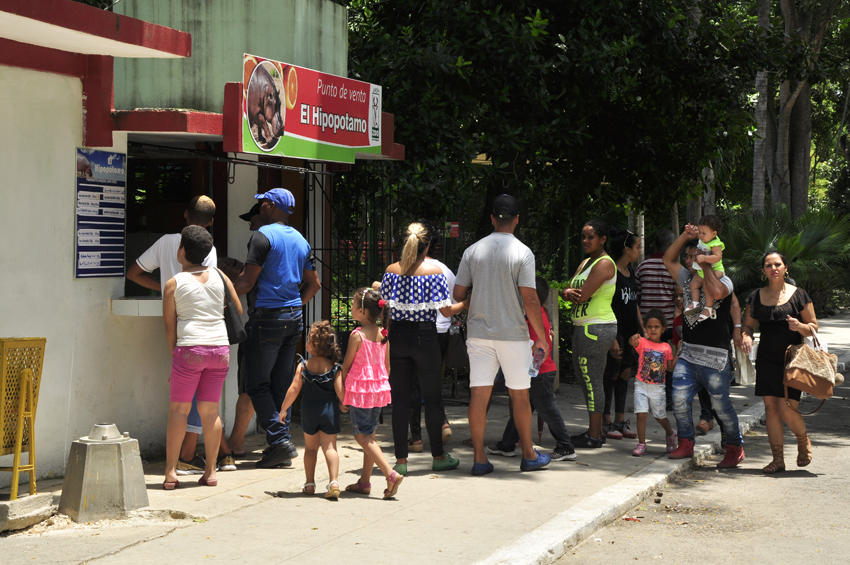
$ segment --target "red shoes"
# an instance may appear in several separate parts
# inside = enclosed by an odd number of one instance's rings
[[[743,447],[741,446],[727,445],[724,459],[716,466],[719,468],[730,468],[735,467],[744,460],[745,457]]]
[[[668,459],[684,459],[693,457],[694,453],[694,440],[683,438],[679,438],[677,448],[668,454]]]

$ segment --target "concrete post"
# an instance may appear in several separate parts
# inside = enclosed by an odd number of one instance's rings
[[[125,512],[150,505],[149,504],[137,439],[130,438],[128,432],[120,433],[115,424],[98,424],[93,427],[89,435],[73,442],[69,453],[59,510],[77,522],[84,522],[119,516]]]

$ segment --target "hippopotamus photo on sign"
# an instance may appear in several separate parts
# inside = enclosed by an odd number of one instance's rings
[[[76,165],[77,171],[77,177],[92,178],[93,175],[89,160],[85,156],[78,153],[76,157],[77,161]]]
[[[247,116],[252,136],[259,147],[264,150],[271,150],[283,135],[284,131],[284,120],[281,114],[281,95],[272,77],[264,64],[260,63],[255,68],[248,85],[246,102]]]

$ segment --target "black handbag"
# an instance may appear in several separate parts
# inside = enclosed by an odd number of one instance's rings
[[[217,269],[215,269],[222,280],[224,288],[224,304],[223,315],[229,341],[230,344],[237,344],[247,340],[247,333],[245,329],[240,316],[233,307],[232,300],[226,282],[222,273]]]

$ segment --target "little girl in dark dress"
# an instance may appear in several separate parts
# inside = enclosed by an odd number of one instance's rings
[[[306,494],[315,494],[315,473],[318,450],[321,445],[328,468],[329,480],[325,499],[338,500],[341,490],[338,480],[339,458],[336,446],[337,435],[340,430],[340,407],[344,397],[343,383],[340,371],[341,352],[335,341],[335,332],[328,321],[320,321],[313,324],[309,331],[305,348],[310,357],[307,361],[301,358],[292,383],[282,404],[280,412],[282,422],[297,396],[302,391],[301,418],[305,439],[304,461],[306,481],[302,491]]]

